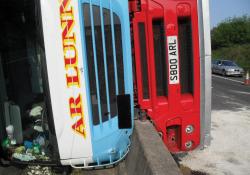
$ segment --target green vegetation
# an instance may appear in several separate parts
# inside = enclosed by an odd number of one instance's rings
[[[250,17],[246,16],[242,16],[244,17],[231,18],[221,23],[216,27],[212,29],[211,34],[212,44],[213,56],[212,54],[213,59],[228,59],[233,60],[240,65],[246,69],[250,69]]]

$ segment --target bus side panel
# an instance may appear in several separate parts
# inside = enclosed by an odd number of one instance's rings
[[[83,69],[82,52],[78,11],[78,2],[73,0],[55,1],[41,0],[41,6],[43,25],[44,38],[46,54],[46,58],[51,99],[54,121],[60,156],[62,160],[62,164],[70,164],[74,161],[74,164],[80,164],[92,162],[92,147],[88,113],[87,106],[87,102],[85,86],[85,79]]]

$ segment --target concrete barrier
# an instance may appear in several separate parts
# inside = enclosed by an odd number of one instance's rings
[[[127,157],[118,165],[113,168],[109,169],[95,170],[87,171],[83,171],[75,170],[72,175],[128,175],[180,175],[182,174],[176,163],[169,152],[166,148],[158,134],[152,124],[148,121],[141,122],[143,121],[135,120],[135,128],[132,137],[132,144],[130,148],[130,151]]]
[[[135,124],[135,129],[132,138],[132,143],[130,152],[125,160],[125,166],[127,175],[180,175],[182,174],[176,163],[173,158],[169,152],[166,148],[158,134],[152,125],[149,121],[142,122],[136,119]]]

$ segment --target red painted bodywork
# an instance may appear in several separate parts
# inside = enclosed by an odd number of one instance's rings
[[[162,137],[165,144],[172,153],[185,152],[196,148],[200,142],[200,65],[199,54],[198,17],[197,0],[130,0],[131,25],[133,42],[133,50],[135,61],[135,73],[137,102],[140,109],[146,111],[147,114],[153,121],[157,130],[162,133]],[[156,86],[154,52],[152,21],[153,19],[162,18],[164,19],[164,23],[165,37],[172,36],[178,36],[178,17],[190,17],[192,29],[193,55],[193,93],[182,94],[181,91],[180,83],[173,85],[168,84],[168,96],[157,96],[156,90]],[[149,99],[143,99],[143,93],[142,76],[140,52],[138,22],[145,22],[147,56],[148,68],[149,94]],[[194,132],[188,135],[185,130],[188,125],[192,125],[194,128]],[[193,145],[191,148],[185,148],[185,142],[192,141]],[[168,47],[166,41],[166,62],[168,65],[168,56],[167,51]],[[184,43],[178,42],[179,47]],[[181,74],[182,70],[179,70],[179,74]]]

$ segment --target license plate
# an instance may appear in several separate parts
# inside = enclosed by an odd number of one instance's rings
[[[178,61],[179,57],[178,50],[178,43],[177,36],[169,36],[168,38],[167,36],[168,47],[168,51],[169,69],[169,83],[172,84],[179,84],[179,68]]]

